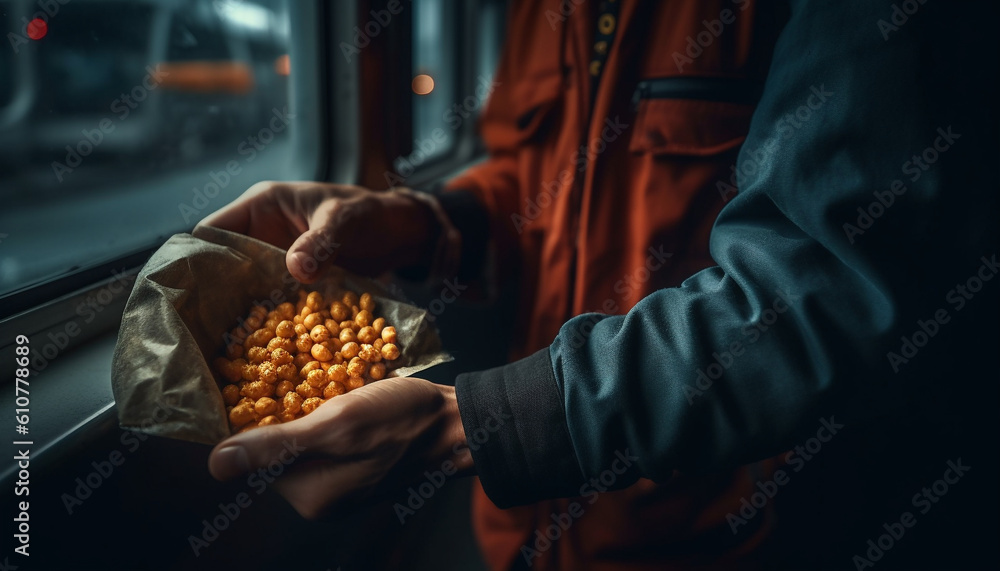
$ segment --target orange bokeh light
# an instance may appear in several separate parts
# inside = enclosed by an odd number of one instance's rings
[[[275,66],[275,72],[279,75],[286,76],[290,76],[290,58],[288,54],[280,56],[275,60],[274,68]]]
[[[426,74],[421,74],[414,77],[412,81],[412,89],[415,94],[420,95],[426,95],[432,92],[434,88],[434,81],[432,77]]]

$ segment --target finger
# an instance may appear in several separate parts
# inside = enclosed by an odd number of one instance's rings
[[[250,230],[251,212],[250,205],[242,203],[233,203],[215,212],[198,222],[197,226],[209,226],[243,234],[247,234]]]
[[[288,249],[286,256],[286,264],[289,271],[298,281],[305,283],[311,283],[316,280],[325,268],[333,264],[340,244],[337,239],[343,230],[335,221],[338,205],[337,201],[329,200],[320,205],[310,218],[309,223],[309,228],[296,239]]]
[[[272,426],[259,428],[230,438],[217,445],[209,456],[209,470],[213,477],[221,481],[226,481],[261,468],[271,467],[275,462],[280,466],[289,466],[307,451],[308,434],[305,432],[311,427],[311,423],[303,423],[300,427]]]
[[[244,234],[249,234],[252,220],[252,212],[254,203],[267,198],[264,194],[270,187],[271,183],[259,183],[252,186],[233,202],[204,218],[198,225],[210,226]]]

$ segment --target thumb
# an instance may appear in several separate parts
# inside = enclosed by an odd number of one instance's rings
[[[280,465],[282,472],[300,457],[308,448],[304,445],[305,435],[301,430],[278,425],[259,428],[230,438],[217,445],[209,457],[209,470],[213,477],[221,481],[230,480],[246,473],[265,467],[269,469],[275,464]]]
[[[293,277],[304,283],[311,283],[317,279],[322,269],[332,264],[341,244],[336,240],[338,232],[328,216],[318,211],[310,220],[310,228],[296,239],[289,248],[286,255],[286,265]]]

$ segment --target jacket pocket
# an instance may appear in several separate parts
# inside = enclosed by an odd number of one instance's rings
[[[637,109],[636,126],[631,137],[629,149],[634,153],[667,154],[697,156],[709,156],[735,148],[743,142],[747,133],[759,91],[751,82],[735,78],[695,77],[672,77],[642,80],[637,87],[632,101]]]

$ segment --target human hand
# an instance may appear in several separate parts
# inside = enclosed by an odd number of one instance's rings
[[[381,496],[403,489],[420,478],[426,470],[441,470],[445,462],[452,462],[458,475],[472,474],[475,470],[458,409],[454,388],[414,378],[392,378],[370,384],[329,400],[307,416],[288,423],[263,427],[230,437],[216,446],[209,458],[209,470],[216,479],[226,480],[263,469],[277,462],[286,466],[273,486],[304,518],[315,519],[342,503]]]
[[[287,250],[286,265],[293,277],[304,283],[312,283],[320,274],[322,269],[333,263],[360,274],[372,276],[394,269],[429,263],[439,223],[428,206],[406,194],[384,191],[374,191],[356,186],[308,182],[262,182],[253,186],[238,199],[204,219],[199,223],[244,234]]]

